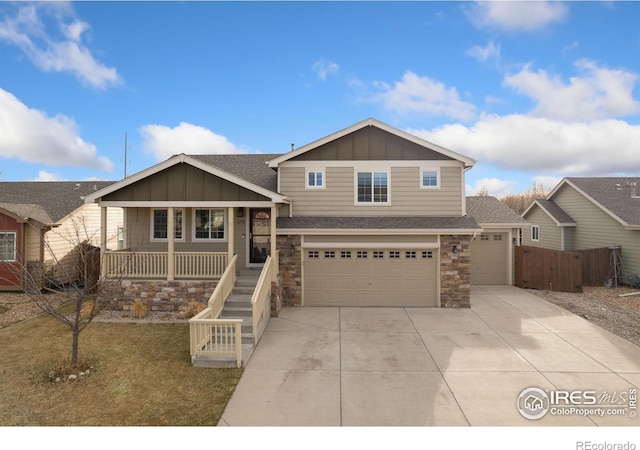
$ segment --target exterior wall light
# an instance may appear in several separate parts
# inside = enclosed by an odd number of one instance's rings
[[[453,253],[458,253],[458,249],[457,245],[453,245],[452,249]]]
[[[295,245],[296,244],[292,243],[290,245],[290,254],[292,257],[295,253]]]

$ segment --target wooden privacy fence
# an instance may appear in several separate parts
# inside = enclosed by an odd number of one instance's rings
[[[517,246],[515,253],[515,283],[517,287],[564,292],[572,292],[577,293],[582,292],[582,286],[600,286],[609,275],[610,267],[610,248],[589,249],[576,251],[563,251],[525,246]]]

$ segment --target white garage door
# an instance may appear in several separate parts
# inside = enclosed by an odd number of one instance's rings
[[[471,276],[471,283],[481,285],[496,284],[501,285],[508,284],[508,233],[494,232],[486,232],[476,237],[471,243],[470,248]]]
[[[438,306],[437,283],[438,269],[437,250],[431,250],[331,248],[304,249],[304,276],[303,285],[305,306],[385,306],[408,307]]]

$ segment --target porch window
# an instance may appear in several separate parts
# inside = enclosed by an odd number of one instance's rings
[[[152,232],[152,241],[165,241],[168,237],[168,209],[153,209]],[[183,225],[183,213],[182,209],[174,209],[174,240],[184,240]]]
[[[16,232],[0,232],[0,261],[10,262],[14,262],[16,259]]]
[[[357,172],[357,203],[388,203],[388,173],[384,172]]]
[[[223,209],[194,209],[194,238],[197,240],[221,240],[225,238],[225,214]]]

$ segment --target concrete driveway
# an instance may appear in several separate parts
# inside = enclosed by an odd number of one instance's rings
[[[563,309],[515,287],[507,286],[472,286],[472,309],[370,308],[284,308],[278,317],[271,320],[242,377],[220,421],[219,426],[439,426],[560,425],[577,426],[600,425],[640,425],[629,408],[628,395],[640,386],[640,348]],[[517,406],[522,391],[533,386],[544,391],[595,391],[603,414],[584,415],[562,407],[563,414],[548,413],[538,420],[522,417]],[[619,402],[624,409],[624,415],[608,415]],[[589,403],[589,396],[579,398]]]

